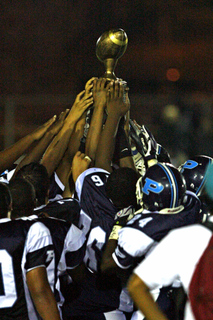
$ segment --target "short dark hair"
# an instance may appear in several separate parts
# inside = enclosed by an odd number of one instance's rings
[[[137,206],[136,191],[136,184],[139,177],[138,173],[135,170],[128,167],[120,167],[122,168],[115,169],[109,176],[106,185],[106,191],[107,197],[109,197],[112,201],[115,206],[120,209],[130,206],[130,205]]]
[[[35,207],[36,201],[36,195],[35,190],[32,184],[28,181],[22,178],[18,178],[16,177],[9,182],[9,186],[12,197],[12,207],[11,218],[13,219],[24,216],[28,216],[32,214]]]
[[[8,185],[4,183],[0,182],[0,218],[6,218],[8,215],[8,211],[10,210],[10,206],[12,202],[12,199],[10,191]]]
[[[24,166],[18,171],[15,177],[17,177],[15,178],[21,177],[28,181],[32,184],[35,189],[37,201],[38,201],[38,205],[42,205],[45,204],[45,200],[48,194],[48,193],[50,186],[50,181],[46,167],[38,162],[31,162],[31,163]]]

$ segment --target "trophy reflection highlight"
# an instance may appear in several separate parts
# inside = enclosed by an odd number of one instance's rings
[[[105,72],[103,76],[101,77],[106,78],[109,80],[109,81],[113,79],[118,79],[115,75],[114,71],[117,64],[118,59],[122,57],[126,50],[128,42],[128,38],[124,30],[119,28],[120,29],[114,29],[104,32],[97,41],[96,46],[96,55],[99,60],[103,63],[104,63],[105,68]]]

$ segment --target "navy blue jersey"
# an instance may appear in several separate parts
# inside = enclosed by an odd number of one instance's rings
[[[61,260],[63,254],[65,258],[66,266],[65,268],[71,269],[77,266],[83,260],[84,252],[85,236],[82,231],[73,224],[67,222],[60,219],[52,218],[38,218],[38,221],[41,221],[50,231],[52,239],[55,252],[55,260],[57,268],[59,268],[59,272],[65,270],[58,264]]]
[[[148,255],[162,238],[167,235],[170,230],[199,222],[202,220],[201,202],[195,194],[187,191],[184,201],[184,206],[182,206],[175,208],[161,210],[160,212],[151,212],[147,210],[141,210],[136,213],[135,217],[128,222],[119,232],[118,244],[112,256],[118,266],[123,269],[129,269],[130,271]],[[169,296],[167,294],[171,288],[165,288],[165,290],[161,291],[158,302],[161,309],[167,314],[168,318],[172,319],[175,317],[169,317],[167,308],[171,305],[171,310],[174,311],[174,307],[171,303]]]
[[[48,229],[40,222],[19,219],[0,223],[0,319],[19,319],[21,320],[38,319],[26,284],[26,273],[37,267],[44,266],[48,267],[54,259],[53,247],[51,237]]]
[[[80,208],[79,203],[76,199],[72,198],[63,198],[53,201],[51,201],[46,205],[35,209],[35,213],[38,215],[42,213],[46,213],[51,217],[62,219],[68,222],[73,223],[77,226],[78,226],[79,222],[80,212]]]
[[[54,292],[57,303],[63,304],[64,299],[63,298],[60,291],[60,276],[64,274],[67,269],[72,269],[79,265],[83,260],[85,252],[85,236],[82,231],[75,226],[75,225],[59,219],[51,218],[38,218],[50,231],[53,243],[55,255],[55,279]]]
[[[150,251],[170,230],[184,226],[200,222],[201,220],[201,202],[195,194],[187,191],[187,198],[184,206],[172,209],[168,209],[165,213],[151,212],[147,210],[139,211],[119,232],[119,236],[117,248],[113,254],[113,258],[118,266],[125,269],[133,267],[147,255]]]
[[[87,237],[87,246],[85,258],[84,260],[88,268],[94,272],[98,271],[99,266],[102,256],[102,252],[110,234],[114,223],[114,218],[117,211],[115,207],[106,195],[105,186],[109,173],[103,169],[91,168],[82,173],[78,178],[76,184],[76,189],[80,204],[81,210],[80,215],[79,228],[83,230]]]
[[[99,276],[99,266],[105,246],[114,224],[114,220],[117,210],[110,200],[106,197],[105,185],[110,172],[97,168],[91,168],[82,173],[78,178],[76,182],[76,189],[81,208],[79,225],[80,227],[86,235],[87,241],[86,254],[84,260],[85,264],[88,268],[89,272],[86,272],[85,278],[81,285],[80,295],[72,301],[65,301],[64,310],[64,315],[69,316],[73,315],[80,316],[89,316],[100,315],[106,312],[117,309],[120,307],[124,297],[130,300],[122,290],[120,282],[118,278],[109,286],[103,285]],[[128,308],[127,303],[125,299],[124,308]],[[131,309],[132,305],[129,308]]]

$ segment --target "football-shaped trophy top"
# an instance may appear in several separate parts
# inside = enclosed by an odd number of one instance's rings
[[[120,29],[114,29],[104,32],[97,41],[96,46],[96,55],[99,60],[105,65],[105,74],[102,76],[108,79],[115,79],[117,78],[114,73],[114,70],[117,63],[118,59],[122,57],[126,50],[128,42],[128,38],[124,30],[119,28]]]

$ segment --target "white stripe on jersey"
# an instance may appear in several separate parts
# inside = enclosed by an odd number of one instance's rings
[[[76,265],[74,266],[67,265],[65,257],[67,253],[72,252],[76,252],[82,247],[86,240],[86,238],[83,232],[78,228],[74,225],[71,225],[71,226],[68,232],[64,241],[64,247],[63,249],[61,258],[58,265],[58,269],[59,273],[61,273],[65,270],[68,269],[72,269],[76,267],[82,261],[78,261]]]
[[[50,233],[48,229],[43,224],[39,222],[35,222],[30,228],[27,235],[22,261],[22,267],[23,273],[25,294],[26,298],[29,318],[31,320],[38,320],[37,315],[34,308],[30,295],[26,282],[26,272],[30,270],[25,270],[26,257],[28,252],[32,252],[52,244],[52,241]],[[55,260],[54,259],[48,267],[53,268],[53,270],[51,270],[51,276],[47,278],[49,282],[52,289],[53,291],[54,285],[54,281],[53,277],[54,273],[54,269]]]
[[[35,222],[30,228],[27,236],[26,243],[26,247],[27,253],[30,252],[32,252],[44,247],[52,244],[52,239],[49,230],[40,222]]]
[[[134,229],[130,227],[125,227],[120,230],[119,233],[118,245],[115,251],[112,255],[113,258],[115,262],[120,268],[125,269],[129,268],[130,266],[131,265],[125,266],[121,265],[117,257],[125,258],[125,256],[122,257],[123,254],[118,250],[118,246],[120,246],[127,254],[132,256],[133,257],[142,257],[151,247],[154,243],[154,240],[148,236],[140,230]],[[138,248],[138,242],[142,245]]]
[[[59,178],[56,172],[54,172],[54,177],[55,181],[61,190],[64,191],[65,187],[64,185]]]
[[[83,232],[78,228],[74,225],[71,225],[71,227],[68,232],[66,236],[65,243],[64,251],[77,251],[84,243],[86,239],[86,238]]]
[[[14,169],[10,171],[7,170],[1,174],[2,176],[0,178],[0,182],[9,183],[9,182],[11,179],[16,169]]]

